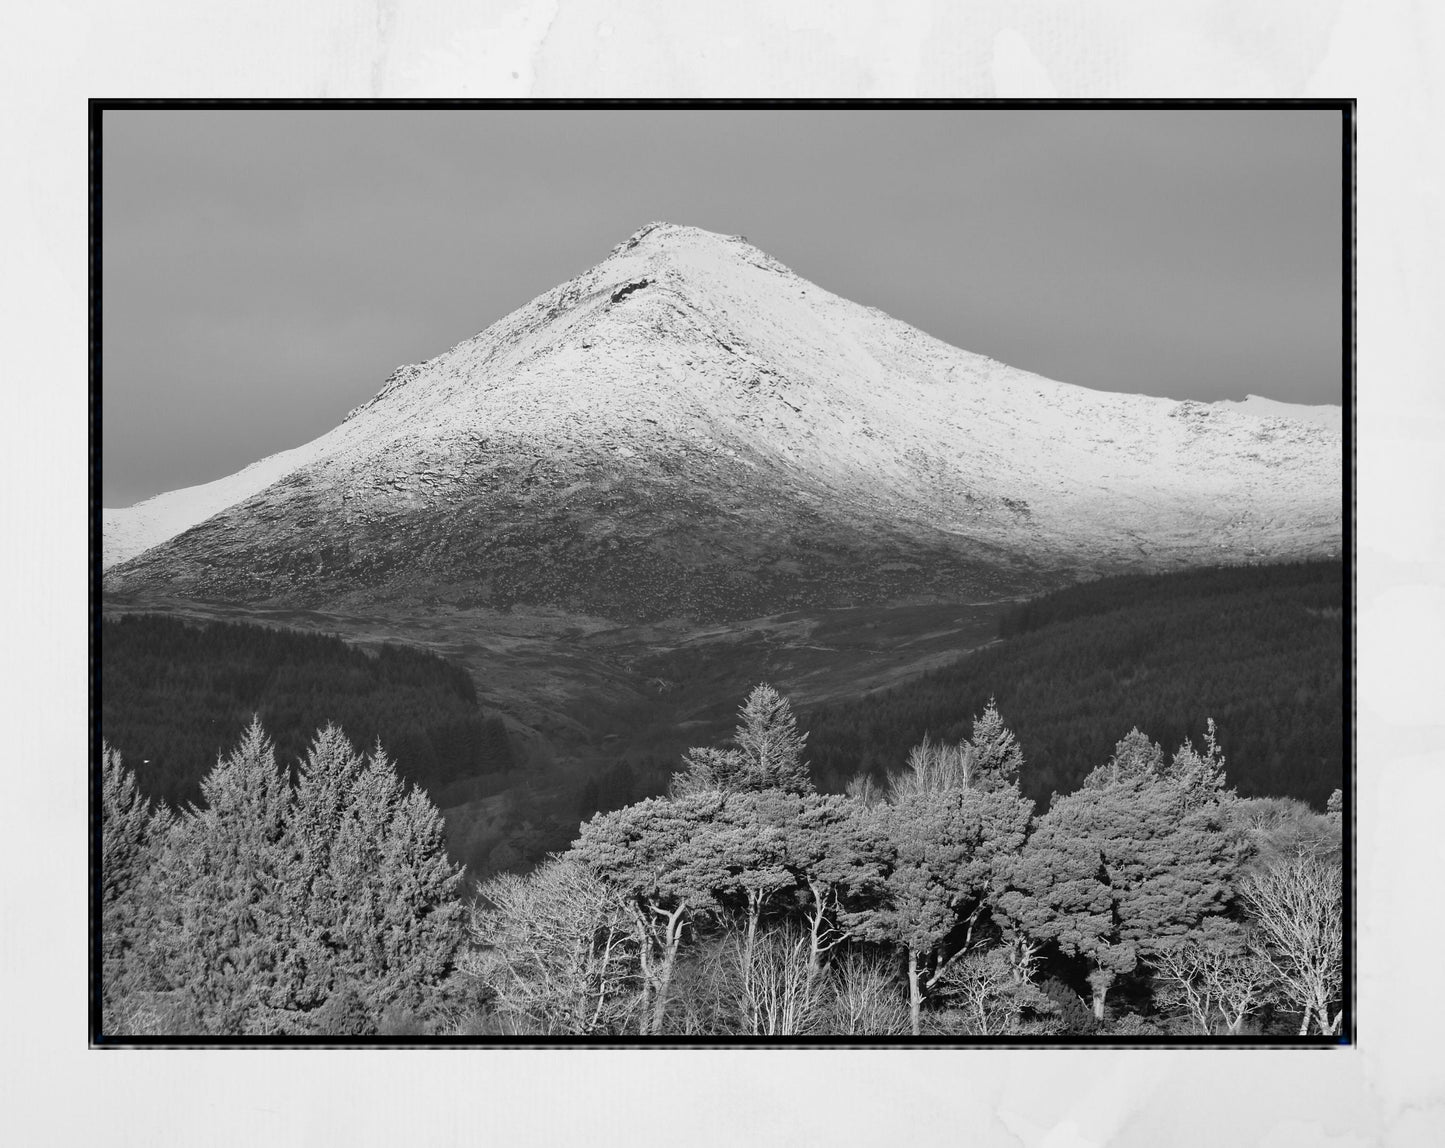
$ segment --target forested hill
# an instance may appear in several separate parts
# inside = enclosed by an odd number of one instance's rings
[[[364,650],[331,636],[247,624],[219,623],[199,625],[149,613],[105,620],[100,639],[101,721],[104,738],[124,756],[144,794],[175,804],[200,800],[200,779],[214,767],[219,753],[232,749],[254,715],[259,714],[283,762],[298,761],[319,727],[335,721],[354,743],[367,748],[380,738],[402,777],[431,790],[460,778],[511,768],[512,756],[501,718],[487,716],[478,703],[472,681],[465,668],[418,649],[390,644]]]
[[[1070,792],[1136,726],[1171,752],[1187,737],[1201,739],[1207,717],[1215,718],[1231,784],[1244,796],[1292,796],[1323,809],[1331,791],[1344,785],[1343,568],[1339,561],[1197,570],[1174,574],[1112,578],[1070,588],[1018,606],[1000,624],[1001,642],[894,690],[818,709],[808,717],[809,756],[820,785],[839,791],[854,774],[867,771],[879,779],[899,765],[925,734],[957,742],[992,698],[1020,741],[1027,761],[1020,783],[1025,793],[1044,804],[1053,792]]]

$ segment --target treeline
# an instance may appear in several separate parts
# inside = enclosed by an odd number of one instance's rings
[[[1013,608],[1001,621],[1001,642],[890,691],[814,710],[807,720],[815,780],[824,789],[838,790],[858,771],[880,780],[924,735],[954,742],[965,735],[970,717],[996,699],[1029,747],[1031,768],[1022,783],[1025,794],[1043,803],[1054,792],[1071,792],[1107,753],[1122,729],[1138,724],[1170,746],[1205,733],[1180,715],[1212,713],[1236,763],[1232,779],[1243,796],[1292,796],[1320,809],[1343,777],[1343,568],[1338,561],[1275,566],[1233,567],[1146,577],[1109,578],[1061,591]]]
[[[175,806],[199,800],[201,779],[256,715],[260,717],[284,762],[300,759],[314,730],[334,721],[356,743],[370,746],[379,739],[393,756],[402,777],[434,792],[454,781],[513,768],[513,754],[503,722],[482,710],[466,669],[421,649],[389,644],[363,650],[332,636],[240,623],[191,624],[169,616],[127,615],[104,623],[100,637],[101,721],[107,740],[133,768],[143,793]]]
[[[1182,598],[1197,601],[1232,598],[1242,594],[1284,595],[1277,600],[1320,611],[1341,609],[1343,590],[1343,564],[1333,561],[1205,567],[1164,574],[1115,576],[1073,586],[1010,607],[999,620],[999,637],[1008,637],[1083,617],[1144,608],[1171,608]]]
[[[882,786],[860,775],[843,795],[816,792],[803,755],[807,744],[784,697],[762,685],[747,698],[731,745],[689,750],[668,794],[592,818],[571,848],[525,876],[504,873],[481,884],[464,905],[434,806],[401,784],[382,751],[363,758],[334,727],[316,736],[293,782],[257,725],[204,782],[205,808],[176,814],[145,802],[117,756],[106,749],[103,773],[103,1002],[106,1034],[293,1033],[316,1036],[383,1032],[566,1036],[1199,1035],[1340,1031],[1343,934],[1339,793],[1321,815],[1290,799],[1242,799],[1228,787],[1212,722],[1200,747],[1185,742],[1171,755],[1135,729],[1071,792],[1038,813],[1018,785],[1029,769],[1018,741],[991,706],[959,743],[921,742]]]
[[[760,685],[745,703],[732,746],[689,750],[668,794],[590,820],[571,849],[527,876],[503,875],[481,885],[472,912],[470,967],[502,1031],[554,1035],[804,1036],[809,1035],[1232,1035],[1339,1030],[1343,936],[1339,793],[1323,815],[1289,799],[1243,799],[1225,785],[1225,758],[1209,722],[1201,745],[1183,744],[1171,755],[1135,729],[1070,794],[1057,797],[1040,815],[1018,785],[1027,768],[1021,747],[994,707],[986,708],[959,743],[923,741],[882,785],[860,775],[843,795],[816,792],[803,757],[805,743],[785,698]]]

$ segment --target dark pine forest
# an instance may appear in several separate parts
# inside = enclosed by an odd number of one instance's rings
[[[177,619],[146,614],[105,621],[101,637],[101,719],[106,738],[134,770],[141,792],[174,806],[201,801],[200,781],[213,768],[222,749],[234,745],[255,715],[261,719],[284,763],[301,760],[318,728],[335,722],[355,744],[371,747],[379,738],[395,760],[402,778],[433,792],[453,781],[510,769],[514,760],[502,719],[486,714],[478,702],[472,680],[464,667],[423,651],[395,644],[361,649],[332,636],[246,624],[188,624]]]
[[[1320,810],[1344,778],[1343,567],[1338,561],[1206,569],[1164,575],[1116,577],[1083,584],[1018,605],[1001,620],[999,643],[892,690],[814,710],[807,718],[809,757],[820,788],[838,792],[859,772],[881,782],[925,735],[951,742],[962,738],[992,698],[1015,730],[1030,764],[1021,781],[1023,793],[1045,806],[1052,792],[1071,793],[1128,730],[1136,727],[1171,750],[1187,739],[1200,740],[1211,716],[1230,758],[1230,779],[1240,795],[1301,798]]]

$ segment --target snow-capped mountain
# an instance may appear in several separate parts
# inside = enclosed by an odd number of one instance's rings
[[[396,370],[377,394],[324,436],[221,480],[104,513],[105,588],[235,601],[359,607],[389,603],[540,604],[616,618],[753,616],[799,607],[1020,591],[1092,573],[1340,553],[1342,504],[1340,408],[1299,408],[1264,400],[1209,404],[1100,392],[1055,382],[952,347],[876,310],[829,294],[739,238],[655,222],[620,244],[606,260],[433,359]]]

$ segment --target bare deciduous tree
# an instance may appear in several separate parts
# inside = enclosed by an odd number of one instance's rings
[[[868,774],[859,773],[849,780],[845,788],[846,795],[859,801],[866,807],[870,807],[879,803],[885,799],[886,795],[884,789],[877,785]]]
[[[975,948],[949,964],[940,977],[939,991],[962,1013],[964,1031],[969,1035],[990,1036],[1012,1031],[1018,1011],[1016,993],[1019,983],[1015,976],[1015,968],[1003,946]]]
[[[866,954],[855,950],[849,952],[832,966],[833,997],[830,1010],[829,1032],[837,1035],[854,1036],[899,1036],[910,1032],[910,1016],[904,988],[897,971],[897,963],[881,956]]]
[[[816,1031],[821,1027],[823,996],[821,985],[811,972],[809,935],[793,928],[770,930],[751,942],[733,936],[732,950],[735,966],[735,996],[742,1032],[754,1036],[797,1036]]]
[[[1273,976],[1271,969],[1251,944],[1250,934],[1232,922],[1209,920],[1196,932],[1159,946],[1149,959],[1154,975],[1156,1003],[1188,1017],[1196,1033],[1212,1036],[1222,1030],[1230,1035],[1238,1035],[1248,1017],[1268,1000]]]
[[[1341,998],[1343,939],[1342,870],[1338,862],[1303,852],[1247,876],[1241,893],[1257,925],[1255,950],[1270,968],[1277,986],[1302,1013],[1300,1035],[1306,1035],[1313,1024],[1323,1033],[1336,1033],[1343,1011],[1330,1012]]]
[[[972,748],[966,741],[953,746],[944,742],[934,742],[925,736],[923,741],[911,749],[905,771],[890,776],[888,783],[888,800],[896,803],[916,794],[934,794],[968,787],[971,773],[973,758]]]
[[[499,874],[482,885],[471,918],[471,934],[475,947],[464,967],[491,989],[497,1013],[526,1021],[523,1030],[547,1034],[583,1035],[622,1032],[637,1005],[635,945],[627,912],[610,890],[574,858],[552,857],[530,875]]]

